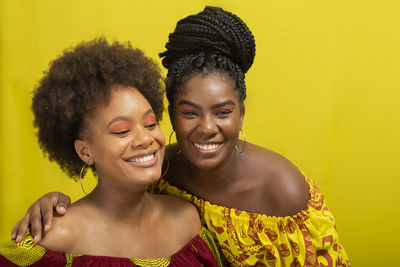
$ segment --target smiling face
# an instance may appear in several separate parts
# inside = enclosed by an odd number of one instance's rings
[[[218,166],[235,153],[235,146],[237,143],[239,131],[242,127],[243,117],[237,95],[234,90],[233,83],[229,77],[219,74],[197,74],[189,79],[179,88],[179,92],[175,99],[174,103],[172,119],[173,124],[179,146],[189,162],[201,169],[212,169]]]
[[[108,185],[120,186],[124,187],[134,185],[147,185],[160,178],[165,145],[165,138],[157,124],[156,118],[150,105],[146,99],[133,87],[123,87],[119,86],[112,90],[109,103],[105,104],[103,100],[94,112],[92,117],[86,119],[85,128],[82,136],[88,137],[75,141],[75,147],[80,157],[88,164],[95,164],[96,170],[99,176],[99,181]]]

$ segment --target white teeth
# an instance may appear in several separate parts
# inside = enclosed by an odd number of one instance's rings
[[[139,163],[146,162],[153,159],[154,158],[154,154],[153,154],[139,158],[134,159],[134,161]]]
[[[209,150],[207,151],[215,150],[221,145],[219,144],[204,144],[194,143],[195,147],[201,150]]]

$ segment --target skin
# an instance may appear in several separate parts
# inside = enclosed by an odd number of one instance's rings
[[[188,78],[181,86],[173,104],[170,108],[170,118],[177,137],[177,143],[168,147],[166,152],[170,161],[169,168],[164,178],[171,184],[181,188],[212,203],[249,212],[254,212],[271,216],[288,216],[296,214],[306,207],[309,197],[309,188],[300,170],[284,157],[274,152],[250,143],[245,144],[237,138],[244,119],[244,105],[240,103],[234,88],[231,78],[225,75],[214,73],[208,74],[197,74]],[[30,222],[32,230],[40,237],[41,231],[41,209],[44,214],[43,219],[46,232],[52,226],[53,206],[59,214],[66,214],[59,208],[68,206],[69,198],[61,193],[49,193],[33,204],[27,214],[14,228],[11,236],[23,235]],[[244,148],[242,153],[236,152],[235,145],[239,147],[240,152]]]
[[[158,258],[170,256],[178,251],[197,235],[201,228],[200,220],[194,205],[175,197],[150,194],[146,192],[146,187],[160,177],[165,145],[165,137],[157,125],[155,116],[149,103],[134,87],[118,87],[113,88],[109,104],[100,100],[93,116],[85,118],[82,139],[75,141],[75,148],[80,158],[89,165],[95,165],[98,176],[98,185],[90,194],[71,205],[66,216],[53,218],[52,231],[47,232],[39,243],[48,249],[55,251],[89,255],[96,255],[131,258]]]
[[[177,154],[178,146],[170,147],[167,152],[169,158],[174,159],[165,179],[169,182],[215,204],[246,211],[277,216],[285,216],[292,215],[305,208],[309,197],[307,184],[301,172],[285,158],[273,152],[246,142],[244,152],[238,153],[235,148],[236,143],[242,151],[244,144],[238,140],[238,135],[243,123],[244,109],[238,100],[232,80],[228,77],[220,74],[200,74],[192,77],[180,87],[179,95],[175,99],[172,113],[173,117],[172,123],[175,130],[179,147],[183,154]],[[204,150],[197,144],[212,144],[219,146],[214,150]]]

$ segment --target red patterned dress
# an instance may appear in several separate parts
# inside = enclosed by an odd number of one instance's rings
[[[218,250],[211,234],[207,229],[203,227],[199,234],[194,237],[191,241],[176,253],[169,257],[156,259],[143,259],[123,258],[104,256],[99,256],[81,255],[66,253],[60,253],[47,250],[43,247],[33,243],[32,235],[26,234],[24,240],[19,243],[12,241],[0,243],[0,266],[4,267],[13,266],[40,266],[47,267],[69,266],[74,267],[83,266],[118,266],[122,267],[141,266],[158,266],[162,267],[167,266],[171,267],[180,266],[207,267],[222,266]]]

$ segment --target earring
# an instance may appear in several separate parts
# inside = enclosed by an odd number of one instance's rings
[[[82,179],[84,175],[85,171],[85,168],[88,166],[85,162],[81,169],[80,174],[79,181],[80,179],[80,185],[82,189],[85,194],[86,196],[87,194],[84,188],[82,183]]]
[[[160,178],[163,178],[167,172],[169,168],[169,160],[167,154],[168,153],[165,153],[166,163],[167,161],[167,166],[164,172],[161,176]]]
[[[175,131],[174,130],[170,133],[169,138],[168,146],[172,145],[171,144],[171,140],[172,136]]]
[[[169,136],[169,139],[168,146],[171,146],[171,138],[173,134],[175,131],[174,129]],[[179,149],[177,153],[176,152],[177,155],[181,153],[182,152],[180,148]],[[178,146],[179,148],[179,145]]]
[[[235,146],[236,151],[239,153],[243,153],[245,149],[246,143],[246,137],[243,130],[241,129],[240,128],[240,133],[241,131],[243,136],[243,140],[244,144],[243,145],[242,150],[239,150],[239,148],[237,144]]]

